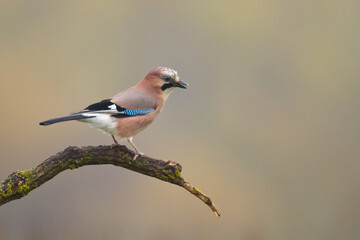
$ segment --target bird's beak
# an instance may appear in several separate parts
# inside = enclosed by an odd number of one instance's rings
[[[187,88],[189,85],[189,84],[185,82],[180,80],[179,82],[174,83],[174,86],[177,87],[187,89]]]

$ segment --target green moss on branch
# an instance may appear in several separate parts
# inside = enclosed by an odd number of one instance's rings
[[[181,186],[196,196],[208,205],[218,217],[221,213],[213,204],[210,198],[201,193],[198,189],[193,187],[184,180],[181,175],[182,168],[180,164],[174,162],[155,159],[144,156],[140,156],[135,160],[133,160],[134,153],[124,146],[117,145],[111,146],[91,146],[79,148],[77,147],[69,147],[44,161],[33,169],[13,172],[0,185],[0,206],[10,201],[21,198],[33,190],[54,177],[61,172],[69,169],[73,169],[88,165],[93,165],[110,164],[118,166],[174,184]]]

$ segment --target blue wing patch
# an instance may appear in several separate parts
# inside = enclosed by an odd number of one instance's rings
[[[145,115],[154,111],[154,109],[150,109],[138,110],[131,109],[127,109],[122,112],[126,115],[130,116]]]
[[[92,111],[96,112],[99,111],[116,110],[115,109],[120,113],[112,114],[111,116],[118,118],[132,117],[141,115],[145,115],[150,113],[154,111],[156,109],[144,109],[140,110],[136,109],[126,109],[113,103],[108,99],[102,101],[88,106],[85,110]]]
[[[133,117],[136,116],[145,115],[150,113],[154,111],[154,109],[146,109],[142,110],[132,109],[125,109],[123,112],[116,114],[111,115],[112,117],[119,118]]]
[[[99,112],[100,111],[115,110],[115,107],[118,113],[117,113],[110,115],[116,118],[122,118],[131,117],[148,114],[154,111],[156,109],[144,109],[140,110],[136,109],[127,109],[117,105],[113,103],[108,99],[107,99],[100,102],[90,105],[86,108],[84,112],[89,111]]]

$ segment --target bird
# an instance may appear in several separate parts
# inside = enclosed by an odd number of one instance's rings
[[[133,141],[133,137],[150,125],[163,109],[165,103],[171,93],[177,88],[187,89],[189,84],[181,80],[176,70],[166,67],[156,67],[149,72],[144,78],[135,85],[119,93],[112,97],[90,105],[84,109],[66,116],[51,119],[38,123],[43,126],[47,126],[56,123],[74,120],[86,123],[106,133],[111,135],[114,144],[119,145],[117,138],[122,139],[126,139],[135,150],[134,160],[139,156],[145,155],[135,145]]]

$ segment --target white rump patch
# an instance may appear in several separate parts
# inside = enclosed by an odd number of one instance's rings
[[[79,120],[80,121],[87,123],[91,126],[101,130],[107,133],[114,135],[116,135],[116,119],[112,118],[111,115],[107,114],[97,113],[84,113],[81,115],[88,116],[95,116],[94,118],[90,118]]]

